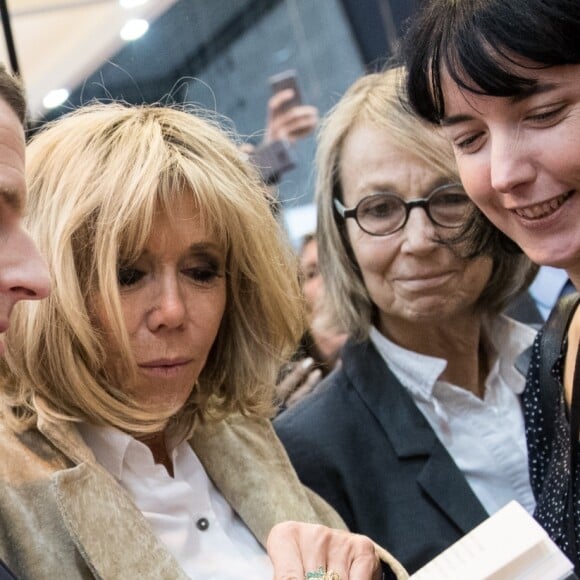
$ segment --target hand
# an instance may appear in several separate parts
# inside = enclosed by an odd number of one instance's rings
[[[313,369],[314,359],[308,358],[291,363],[289,372],[284,377],[276,386],[277,395],[279,400],[284,406],[289,407],[295,404],[314,389],[322,377],[322,371],[319,369]]]
[[[340,580],[381,580],[381,566],[372,541],[364,536],[330,528],[320,525],[295,522],[284,522],[273,527],[267,541],[267,550],[274,567],[274,580],[304,580],[306,573],[315,571],[322,567],[328,572],[332,570],[340,575]]]
[[[267,120],[264,138],[264,143],[268,143],[279,140],[286,140],[291,143],[308,135],[315,129],[318,122],[318,111],[316,107],[307,105],[298,105],[285,110],[284,104],[293,98],[293,89],[286,89],[273,95],[268,102],[268,111]]]

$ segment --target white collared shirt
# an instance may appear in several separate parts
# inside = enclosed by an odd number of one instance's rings
[[[151,451],[145,444],[114,428],[82,424],[79,429],[85,441],[94,453],[97,460],[120,484],[129,494],[152,528],[154,535],[167,547],[190,578],[209,580],[272,580],[273,568],[265,551],[210,480],[201,463],[187,442],[182,442],[171,453],[175,477],[170,476],[163,465],[155,464]]]
[[[529,288],[529,292],[535,302],[538,309],[545,320],[547,319],[552,309],[558,300],[562,291],[568,280],[568,275],[565,270],[548,266],[541,266],[534,280]]]
[[[483,400],[465,389],[439,379],[447,365],[447,361],[413,352],[394,344],[372,326],[370,334],[371,340],[395,376],[410,393],[414,401],[433,429],[438,438],[448,451],[470,486],[488,513],[492,514],[512,500],[517,500],[530,514],[534,510],[535,502],[529,479],[527,450],[523,417],[519,396],[525,387],[525,378],[513,367],[517,356],[532,344],[535,334],[534,329],[503,316],[495,318],[486,334],[495,351],[493,365],[486,380]]]

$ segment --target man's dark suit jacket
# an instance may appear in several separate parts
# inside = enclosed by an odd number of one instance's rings
[[[338,511],[352,531],[367,535],[388,550],[412,573],[456,541],[488,516],[452,459],[406,390],[394,376],[370,341],[358,344],[348,341],[343,350],[341,367],[326,378],[311,396],[279,415],[274,425],[303,483],[323,497]]]

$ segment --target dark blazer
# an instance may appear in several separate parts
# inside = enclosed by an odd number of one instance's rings
[[[302,482],[326,499],[339,513],[352,531],[367,535],[388,550],[412,573],[426,563],[485,519],[488,515],[452,459],[406,390],[395,377],[370,341],[358,345],[348,341],[342,352],[342,365],[322,382],[313,394],[280,415],[274,425]]]
[[[16,577],[12,572],[1,559],[0,562],[0,580],[16,580]]]
[[[526,291],[519,294],[509,302],[504,312],[508,316],[523,323],[538,327],[542,326],[545,322],[534,300],[528,291]]]

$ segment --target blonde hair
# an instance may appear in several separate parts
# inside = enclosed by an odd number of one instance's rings
[[[317,231],[319,265],[327,292],[327,308],[352,337],[359,340],[366,338],[376,310],[368,294],[349,242],[343,218],[338,217],[334,209],[333,198],[343,199],[340,178],[343,145],[347,136],[355,127],[366,124],[383,130],[396,145],[423,160],[425,164],[453,182],[460,182],[451,145],[436,129],[411,113],[404,95],[404,69],[392,68],[380,73],[369,74],[357,80],[324,118],[318,135],[316,196],[318,221]],[[485,290],[478,301],[478,306],[481,310],[492,313],[501,311],[510,299],[529,283],[534,270],[532,263],[522,256],[505,256],[495,260],[492,275]]]
[[[13,372],[3,386],[4,404],[21,424],[32,422],[39,412],[48,417],[112,425],[132,434],[152,433],[164,427],[167,419],[142,408],[123,391],[123,378],[108,377],[104,369],[105,351],[102,334],[91,321],[90,297],[97,295],[125,363],[126,378],[136,371],[123,319],[117,279],[118,263],[139,257],[148,239],[154,214],[159,208],[171,215],[175,199],[191,195],[204,226],[214,235],[225,251],[227,302],[219,333],[188,403],[167,426],[184,437],[191,432],[196,418],[218,419],[232,412],[270,414],[275,378],[280,361],[292,351],[303,329],[301,299],[296,277],[296,259],[284,233],[272,215],[267,192],[257,174],[214,120],[202,118],[202,113],[155,106],[132,107],[119,104],[85,106],[54,123],[34,138],[26,152],[30,210],[25,224],[47,258],[55,287],[50,298],[31,307],[18,308],[9,333],[7,359]]]

